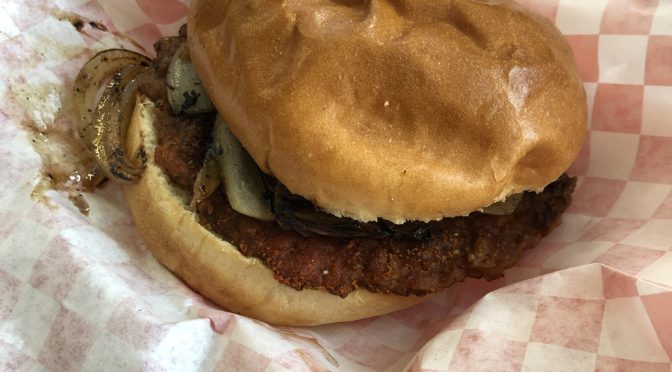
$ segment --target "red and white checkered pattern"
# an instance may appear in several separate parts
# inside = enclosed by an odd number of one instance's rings
[[[664,0],[520,0],[555,22],[573,47],[588,96],[590,124],[586,145],[570,172],[580,176],[574,202],[562,225],[501,278],[492,282],[468,280],[418,306],[381,317],[348,323],[300,329],[272,327],[216,308],[162,268],[143,247],[118,188],[110,186],[88,197],[93,209],[90,218],[82,217],[62,194],[48,192],[49,206],[29,198],[41,160],[31,149],[25,126],[68,132],[75,126],[68,92],[79,66],[96,51],[117,46],[133,47],[127,40],[114,37],[113,33],[128,35],[149,51],[157,36],[175,33],[184,20],[188,0],[9,0],[0,5],[0,163],[0,365],[0,370],[270,370],[484,370],[541,370],[670,371],[672,354],[672,128],[672,1]],[[80,34],[66,21],[72,12],[106,24],[112,34],[87,28]]]

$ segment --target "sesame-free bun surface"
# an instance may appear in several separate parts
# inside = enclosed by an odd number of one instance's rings
[[[326,211],[367,221],[380,217],[396,222],[407,220],[432,220],[469,213],[524,190],[538,191],[561,175],[577,156],[586,131],[586,97],[569,47],[557,29],[548,21],[507,0],[257,0],[253,1],[195,0],[191,2],[188,36],[191,56],[211,98],[230,127],[262,169],[278,178],[289,190],[308,199]]]
[[[227,310],[277,325],[312,325],[348,321],[382,314],[413,305],[431,297],[406,297],[373,293],[365,290],[357,290],[344,298],[316,290],[297,290],[281,284],[274,279],[272,272],[257,259],[244,257],[232,244],[222,240],[199,224],[194,213],[187,210],[188,198],[182,190],[173,186],[166,175],[152,160],[156,141],[152,126],[153,114],[153,103],[144,101],[136,106],[130,127],[128,145],[135,150],[143,143],[148,156],[147,167],[138,183],[125,185],[124,190],[136,224],[148,248],[158,260],[195,290]]]

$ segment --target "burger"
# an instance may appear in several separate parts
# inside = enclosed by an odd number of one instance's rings
[[[98,163],[88,176],[94,184],[106,178],[121,181],[137,227],[154,256],[188,285],[227,310],[275,324],[308,325],[347,321],[383,314],[418,303],[468,277],[497,279],[556,225],[569,204],[575,180],[564,174],[579,152],[586,130],[585,93],[570,49],[558,30],[548,21],[508,0],[422,1],[418,0],[278,1],[192,0],[187,24],[177,36],[158,40],[154,60],[125,50],[105,50],[86,64],[77,78],[74,93],[81,139],[90,147]]]

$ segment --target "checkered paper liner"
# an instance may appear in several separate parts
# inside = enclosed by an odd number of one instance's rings
[[[134,47],[128,40],[113,35],[127,35],[149,50],[158,36],[174,34],[184,21],[188,3],[176,0],[8,0],[0,5],[0,286],[0,370],[42,371],[285,370],[536,370],[671,371],[672,346],[672,0],[526,0],[522,2],[554,21],[573,47],[588,95],[590,129],[585,147],[570,172],[580,177],[574,201],[561,226],[497,281],[467,280],[425,303],[390,315],[348,323],[306,328],[275,327],[221,310],[196,294],[159,265],[146,250],[137,233],[119,188],[111,184],[90,197],[91,217],[82,217],[62,193],[47,192],[49,206],[29,198],[42,162],[29,143],[34,139],[25,126],[70,131],[75,127],[69,94],[77,69],[98,50],[119,46]],[[108,26],[110,33],[87,27],[81,34],[68,21],[67,14],[78,14]]]

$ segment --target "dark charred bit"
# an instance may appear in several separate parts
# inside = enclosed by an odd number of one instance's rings
[[[82,31],[83,27],[84,27],[85,23],[81,18],[75,18],[71,20],[71,23],[75,29],[79,32]]]
[[[200,94],[192,90],[193,91],[187,92],[186,91],[183,95],[185,99],[184,103],[182,105],[182,112],[186,112],[187,111],[197,103],[200,96]]]
[[[103,23],[95,21],[89,21],[89,26],[94,29],[96,29],[100,31],[107,32],[108,30],[108,29]]]
[[[132,179],[128,174],[118,167],[114,166],[110,168],[110,173],[114,176],[122,180],[127,181],[132,181]]]
[[[105,32],[109,31],[107,27],[101,22],[88,19],[85,17],[78,15],[74,13],[62,13],[63,18],[67,18],[74,28],[79,32],[84,32],[84,28],[88,25],[92,29]]]
[[[140,161],[143,164],[145,164],[148,158],[147,155],[145,148],[143,146],[139,148],[137,153],[136,155],[136,159]]]

